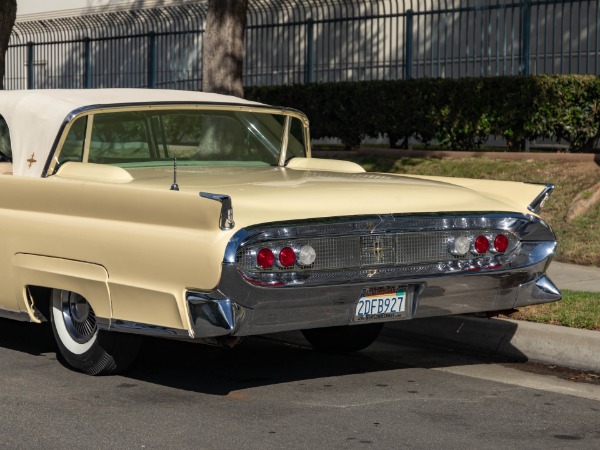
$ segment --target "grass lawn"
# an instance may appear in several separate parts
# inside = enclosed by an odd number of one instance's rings
[[[568,291],[569,290],[562,291],[563,297],[561,301],[552,303],[529,306],[521,309],[516,313],[510,316],[511,319],[531,321],[534,322],[559,325],[583,329],[596,330],[600,331],[600,293]]]
[[[404,158],[396,159],[383,157],[357,156],[350,154],[346,159],[359,163],[368,171],[415,174],[422,175],[443,176],[551,183],[556,184],[556,188],[540,214],[553,228],[558,237],[559,245],[556,260],[576,264],[600,267],[600,203],[568,224],[566,221],[566,214],[573,200],[578,193],[595,185],[600,179],[600,167],[592,162],[541,161],[535,160],[498,160],[486,158],[445,159],[429,158]]]

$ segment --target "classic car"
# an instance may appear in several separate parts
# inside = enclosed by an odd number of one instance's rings
[[[165,90],[110,89],[76,90],[3,91],[0,95],[0,222],[0,316],[38,323],[50,321],[61,361],[69,367],[90,374],[112,374],[128,368],[138,352],[141,336],[150,335],[232,347],[245,336],[300,329],[314,348],[326,351],[359,351],[374,342],[385,322],[444,315],[501,311],[521,306],[559,300],[561,294],[545,274],[557,244],[552,229],[537,215],[553,186],[528,183],[371,173],[351,162],[312,158],[308,120],[300,111],[214,94]]]

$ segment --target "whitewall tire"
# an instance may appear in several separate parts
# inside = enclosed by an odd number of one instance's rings
[[[85,298],[76,293],[68,291],[55,289],[52,293],[51,310],[51,323],[61,361],[73,369],[92,375],[114,374],[122,371],[129,367],[137,355],[141,344],[141,337],[132,335],[105,332],[98,330],[94,310]]]

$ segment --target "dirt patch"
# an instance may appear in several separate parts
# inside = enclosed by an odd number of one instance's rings
[[[591,384],[596,385],[600,385],[600,374],[552,365],[548,365],[537,363],[528,362],[526,363],[504,363],[503,366],[512,368],[526,372],[548,376],[555,376],[558,378],[574,382]]]
[[[600,202],[600,182],[590,188],[582,191],[576,196],[567,213],[566,220],[569,222],[588,211],[598,203]]]

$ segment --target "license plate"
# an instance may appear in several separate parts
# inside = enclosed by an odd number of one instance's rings
[[[354,321],[371,321],[388,320],[401,318],[406,316],[407,306],[407,294],[406,287],[387,286],[383,287],[364,289],[356,305]]]

